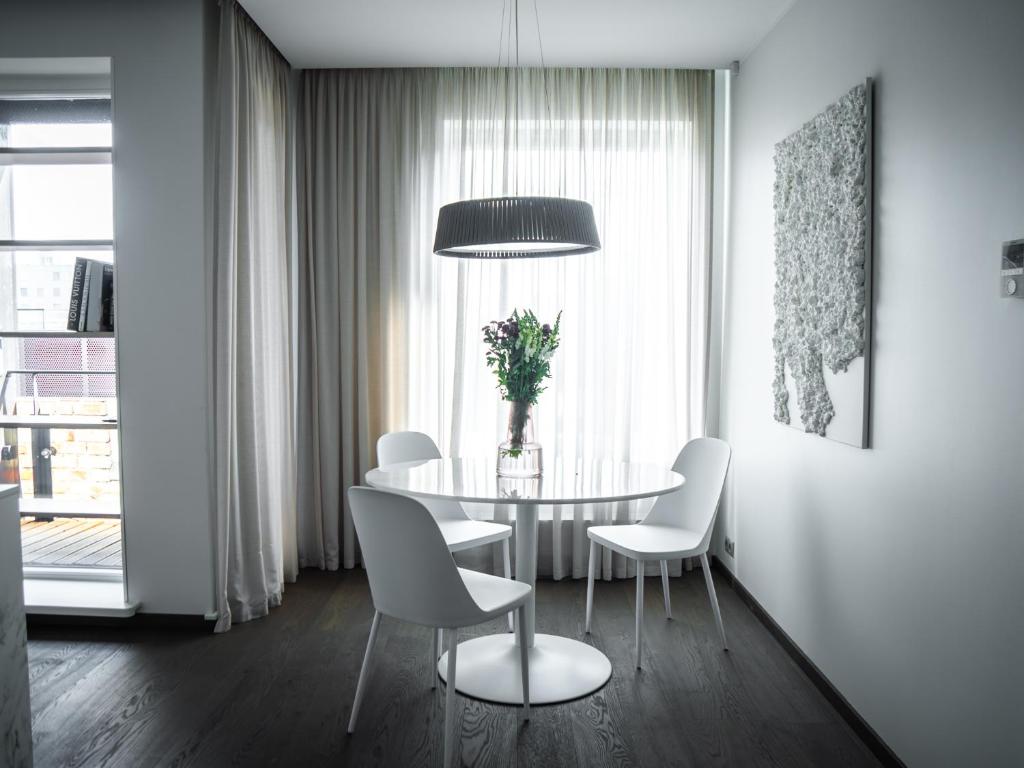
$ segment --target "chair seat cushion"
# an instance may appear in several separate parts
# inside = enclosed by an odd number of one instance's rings
[[[639,560],[672,559],[702,554],[701,544],[702,536],[698,533],[684,528],[652,524],[635,524],[631,525],[595,526],[588,529],[588,537],[621,554]]]
[[[531,591],[531,587],[527,584],[510,580],[471,570],[460,568],[458,570],[472,598],[481,610],[493,616],[506,612],[512,607],[519,605]]]
[[[496,523],[466,519],[443,519],[436,519],[442,535],[450,551],[454,552],[469,548],[499,541],[510,537],[512,530],[510,526]]]

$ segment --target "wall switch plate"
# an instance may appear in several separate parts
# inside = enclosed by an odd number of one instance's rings
[[[1001,293],[1002,297],[1024,298],[1024,239],[1003,243],[1001,273]]]
[[[735,542],[726,536],[725,540],[724,547],[727,554],[732,557],[735,557]]]

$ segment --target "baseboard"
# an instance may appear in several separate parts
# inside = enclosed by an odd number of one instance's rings
[[[883,765],[895,768],[906,768],[905,764],[864,719],[812,661],[806,655],[718,557],[712,557],[712,568],[719,570],[728,579],[734,590],[790,656],[874,755]]]
[[[47,614],[29,614],[26,618],[29,631],[46,627],[135,629],[155,629],[165,631],[183,631],[199,633],[212,633],[216,623],[200,615],[137,613],[133,616],[122,618],[103,616],[94,616]]]

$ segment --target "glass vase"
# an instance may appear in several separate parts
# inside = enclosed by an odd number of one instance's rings
[[[534,441],[533,418],[532,404],[524,401],[510,401],[507,439],[498,446],[497,472],[499,476],[524,478],[539,477],[542,473],[542,447]]]

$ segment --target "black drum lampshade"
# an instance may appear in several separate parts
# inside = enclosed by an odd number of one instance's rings
[[[595,252],[601,248],[592,207],[585,201],[556,197],[501,197],[465,200],[443,206],[439,212],[433,249],[435,254],[443,256],[483,259],[514,259],[572,255]]]

